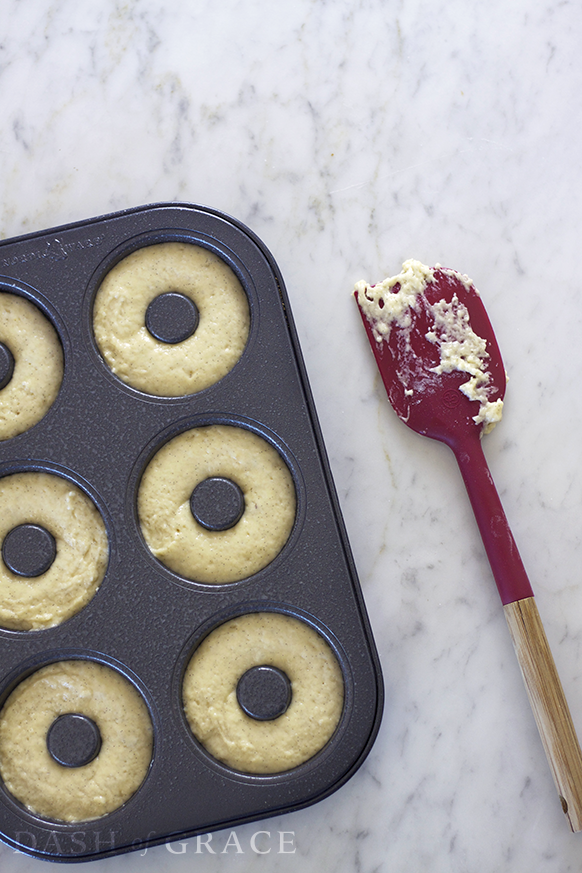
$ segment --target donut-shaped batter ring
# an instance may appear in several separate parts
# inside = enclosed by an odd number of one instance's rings
[[[34,304],[15,294],[0,292],[0,340],[10,351],[14,360],[14,369],[11,379],[0,391],[0,440],[7,440],[29,429],[44,417],[56,398],[63,378],[63,357],[62,348],[56,331],[49,321]]]
[[[247,297],[234,272],[217,256],[205,248],[188,243],[170,242],[156,244],[139,249],[121,260],[106,276],[99,288],[94,302],[93,321],[95,339],[105,361],[118,379],[143,392],[158,396],[179,396],[192,394],[212,385],[225,376],[241,357],[248,338],[250,319]],[[146,328],[146,313],[149,305],[157,296],[170,292],[177,292],[191,299],[199,312],[199,323],[194,333],[186,339],[173,344],[156,339]]]
[[[9,696],[0,715],[0,774],[8,791],[35,814],[54,820],[74,822],[96,819],[118,808],[134,794],[147,775],[152,753],[152,725],[148,710],[139,692],[126,678],[110,667],[86,660],[68,660],[49,664],[22,681]],[[86,715],[97,725],[101,738],[101,747],[96,757],[85,766],[67,767],[54,760],[47,747],[47,732],[56,718],[67,713]]]
[[[341,667],[330,646],[318,632],[300,619],[273,612],[248,613],[230,620],[210,633],[195,651],[186,669],[183,682],[183,701],[186,718],[195,737],[211,755],[231,768],[244,772],[262,774],[284,772],[305,762],[324,747],[335,731],[343,709],[344,689]],[[250,668],[264,665],[273,666],[284,672],[291,682],[292,699],[285,713],[272,721],[260,721],[248,716],[238,704],[236,690],[239,679]]]
[[[189,580],[214,584],[238,581],[260,571],[275,558],[287,541],[294,522],[296,501],[292,476],[283,458],[269,442],[249,430],[228,425],[208,425],[185,431],[165,444],[152,459],[143,474],[138,493],[138,514],[144,538],[152,553],[168,568]],[[201,482],[211,477],[224,477],[234,482],[243,492],[245,506],[242,516],[234,526],[225,530],[208,530],[196,521],[189,505],[193,489]]]
[[[0,478],[0,547],[9,532],[19,525],[32,523],[45,528],[53,537],[56,543],[56,557],[47,571],[40,576],[26,577],[13,573],[0,557],[0,627],[16,630],[41,629],[57,625],[74,615],[92,599],[104,576],[108,558],[108,543],[105,525],[99,512],[88,496],[70,481],[52,473],[25,471]]]

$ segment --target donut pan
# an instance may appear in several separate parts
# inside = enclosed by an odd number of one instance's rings
[[[381,672],[324,447],[283,280],[275,262],[263,243],[239,221],[206,207],[175,203],[146,206],[0,242],[0,291],[30,300],[53,323],[62,347],[65,371],[57,398],[38,423],[18,435],[0,441],[0,477],[26,471],[54,473],[87,493],[103,517],[109,545],[107,569],[97,592],[81,610],[57,626],[30,630],[0,629],[0,707],[23,680],[46,664],[83,659],[112,667],[133,684],[146,703],[153,729],[152,759],[142,784],[123,805],[98,819],[68,823],[41,817],[16,800],[0,779],[0,839],[20,851],[52,861],[77,862],[110,856],[245,823],[308,806],[338,789],[361,765],[375,739],[384,705]],[[255,612],[273,612],[294,618],[319,632],[337,658],[343,679],[344,703],[337,727],[321,750],[292,769],[266,774],[238,771],[214,758],[190,731],[182,702],[182,680],[189,660],[205,636],[229,619]],[[294,524],[284,546],[267,566],[236,582],[210,584],[189,580],[160,563],[149,550],[140,527],[137,500],[142,474],[154,454],[172,438],[190,429],[218,424],[238,427],[262,437],[282,457],[292,477],[296,496]],[[218,256],[237,276],[249,301],[250,329],[241,358],[223,378],[197,393],[177,397],[151,396],[120,381],[101,357],[93,331],[93,300],[104,277],[122,258],[141,248],[164,242],[192,243]],[[263,669],[266,678],[247,674],[246,691],[239,682],[240,703],[257,719],[278,719],[293,691],[277,669]],[[50,536],[41,530],[5,534],[2,559],[24,577],[34,562],[39,580],[52,560]],[[173,310],[173,327],[161,311],[151,312],[150,333],[170,331],[174,345],[191,314]],[[69,725],[51,726],[53,759],[82,740],[71,719]],[[211,514],[219,501],[216,493],[198,496],[198,512]],[[228,525],[235,523],[241,511],[240,494],[229,494]],[[97,749],[101,738],[92,735],[82,741]],[[10,367],[0,357],[6,386]],[[67,766],[86,766],[70,759]]]

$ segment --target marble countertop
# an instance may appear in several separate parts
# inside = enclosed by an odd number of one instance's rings
[[[520,677],[498,596],[453,456],[446,447],[418,436],[401,424],[387,403],[350,291],[359,278],[376,281],[397,272],[406,257],[450,266],[472,277],[490,314],[510,377],[503,421],[484,441],[485,452],[531,581],[577,729],[582,734],[582,473],[580,379],[582,359],[579,257],[582,217],[580,6],[571,2],[513,0],[471,4],[458,0],[291,0],[285,3],[191,0],[175,3],[51,0],[4,0],[0,12],[0,237],[7,238],[146,203],[177,200],[208,205],[244,221],[270,248],[285,278],[327,449],[383,668],[387,705],[378,738],[362,769],[339,791],[311,808],[213,835],[214,855],[193,839],[91,863],[95,873],[255,870],[468,873],[562,873],[582,870],[582,834],[571,834],[560,806]],[[47,863],[0,847],[2,873],[42,873]]]

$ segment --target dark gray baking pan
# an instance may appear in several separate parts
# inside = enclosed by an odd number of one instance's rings
[[[24,631],[0,629],[0,706],[23,679],[46,663],[74,658],[90,659],[113,667],[130,680],[143,696],[152,719],[154,739],[151,766],[141,786],[123,806],[97,820],[66,823],[42,818],[26,808],[0,783],[0,837],[13,848],[45,860],[76,862],[106,857],[303,808],[336,791],[360,766],[376,737],[383,708],[383,688],[379,663],[335,491],[283,280],[273,258],[259,239],[241,223],[214,210],[188,204],[162,203],[134,209],[0,242],[0,291],[25,297],[39,307],[56,329],[64,352],[64,377],[58,397],[44,417],[28,431],[0,442],[0,477],[17,471],[44,470],[68,478],[88,494],[101,512],[110,542],[106,576],[94,597],[80,612],[54,628]],[[317,754],[295,768],[268,776],[235,771],[215,759],[196,741],[185,720],[181,699],[181,679],[188,659],[207,633],[227,619],[246,613],[271,610],[299,618],[318,630],[336,654],[343,673],[345,695],[342,716],[333,736]],[[268,566],[251,576],[231,584],[209,585],[183,579],[152,557],[141,534],[136,511],[136,493],[146,462],[165,441],[188,428],[215,423],[232,424],[259,433],[279,451],[292,473],[297,496],[296,522],[284,548]],[[240,360],[222,380],[196,394],[175,398],[157,397],[137,391],[115,378],[100,355],[92,331],[92,303],[102,278],[121,258],[141,247],[167,241],[190,242],[211,250],[236,273],[248,298],[251,322],[248,342]],[[26,576],[27,561],[44,561],[27,542],[6,547],[4,557]],[[270,696],[258,679],[248,699],[259,697],[255,717],[269,718]],[[64,741],[65,750],[81,740],[71,723]],[[58,760],[58,743],[54,740],[49,753]],[[161,332],[173,329],[161,314]],[[85,766],[73,757],[66,766]]]

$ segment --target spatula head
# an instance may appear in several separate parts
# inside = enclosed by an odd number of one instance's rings
[[[478,436],[491,429],[500,417],[506,382],[506,375],[492,327],[478,292],[467,277],[439,266],[430,269],[414,261],[405,262],[402,274],[375,286],[357,283],[355,294],[366,331],[391,404],[400,418],[416,432],[444,442],[454,448],[471,436]]]

